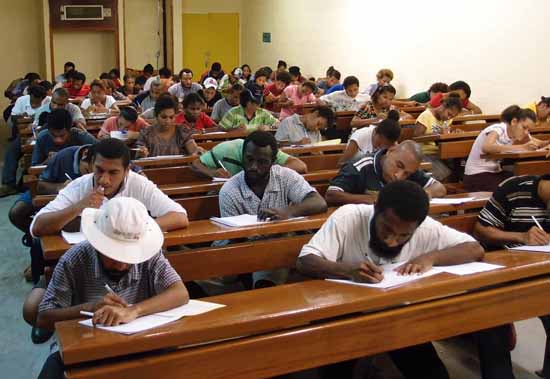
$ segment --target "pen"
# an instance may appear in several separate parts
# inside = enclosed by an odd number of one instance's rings
[[[544,232],[544,230],[534,216],[531,216],[532,219],[540,230]]]
[[[104,286],[107,291],[111,293],[116,295],[115,291],[107,284],[104,285],[106,286]]]
[[[93,317],[94,315],[94,313],[93,312],[81,311],[80,310],[80,314],[84,316],[86,316]]]
[[[65,175],[68,179],[70,181],[74,180],[66,173],[65,174]]]

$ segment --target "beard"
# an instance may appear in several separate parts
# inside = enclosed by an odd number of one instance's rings
[[[377,215],[375,214],[372,221],[369,226],[370,232],[369,246],[377,256],[387,259],[392,259],[399,255],[402,249],[406,242],[402,244],[392,247],[390,247],[377,235],[375,226]]]

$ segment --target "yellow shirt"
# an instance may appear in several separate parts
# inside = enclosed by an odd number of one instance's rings
[[[448,129],[452,123],[452,119],[447,121],[441,121],[436,118],[429,108],[427,109],[419,115],[416,122],[421,124],[425,126],[426,130],[425,134],[430,134],[434,133],[438,134],[442,133],[444,129]],[[422,144],[422,149],[423,153],[430,155],[437,154],[439,148],[432,142]]]
[[[537,102],[533,102],[528,104],[527,104],[522,107],[528,109],[532,110],[538,117],[537,112]]]

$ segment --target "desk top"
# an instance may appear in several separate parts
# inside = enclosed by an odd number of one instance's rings
[[[481,156],[486,159],[499,160],[507,159],[518,160],[523,160],[534,159],[538,158],[541,159],[545,159],[549,151],[545,150],[538,150],[534,151],[520,151],[504,153],[485,154]]]
[[[470,131],[468,132],[460,132],[444,134],[437,134],[433,133],[420,136],[413,138],[417,142],[436,142],[451,141],[455,141],[467,139],[475,139],[479,135],[479,131]]]
[[[462,123],[470,121],[500,121],[501,114],[474,114],[472,115],[464,115],[456,117],[453,120],[453,124],[460,123]]]
[[[430,204],[429,214],[433,216],[438,214],[456,212],[465,210],[478,209],[483,208],[488,200],[491,198],[492,194],[491,192],[472,192],[468,193],[460,193],[446,196],[445,198],[458,198],[473,197],[474,199],[470,201],[463,203],[454,205],[440,204]]]
[[[357,312],[376,312],[386,308],[447,297],[466,291],[497,285],[503,285],[514,280],[532,278],[550,273],[550,257],[546,254],[502,251],[486,254],[485,261],[505,265],[502,269],[465,276],[456,276],[444,273],[425,278],[397,288],[382,290],[316,280],[207,298],[205,300],[223,304],[227,306],[199,316],[184,318],[168,325],[138,334],[127,336],[81,326],[74,320],[57,323],[56,327],[62,353],[66,365],[164,348],[177,347],[284,330],[313,322]]]

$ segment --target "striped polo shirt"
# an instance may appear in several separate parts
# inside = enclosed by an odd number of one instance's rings
[[[482,210],[479,215],[478,219],[481,225],[494,227],[507,232],[527,232],[531,227],[536,226],[532,218],[533,215],[546,232],[550,232],[550,212],[546,205],[538,195],[538,184],[541,179],[550,180],[550,175],[540,176],[526,176],[518,176],[507,179],[500,184],[489,201]],[[518,246],[521,244],[506,244],[503,246],[493,246],[497,248]]]
[[[131,265],[128,273],[117,282],[110,279],[106,274],[100,261],[99,254],[87,240],[74,246],[63,255],[56,266],[54,273],[39,308],[39,313],[51,309],[64,308],[90,302],[100,301],[107,293],[105,284],[109,285],[114,292],[121,297],[129,304],[136,304],[161,293],[173,284],[182,280],[161,252],[157,254],[147,261],[139,264]]]

